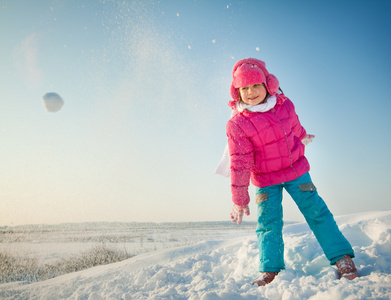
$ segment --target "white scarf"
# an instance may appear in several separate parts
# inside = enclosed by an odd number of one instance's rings
[[[256,105],[250,105],[246,104],[241,101],[237,101],[236,109],[232,111],[231,118],[236,115],[236,114],[245,110],[252,112],[266,112],[272,109],[277,104],[277,99],[276,95],[269,95],[266,100],[266,101],[260,104]],[[216,169],[215,168],[215,173],[226,177],[230,177],[230,161],[228,145],[227,143],[223,155]]]
[[[243,103],[245,102],[239,101],[237,103],[236,108],[237,109],[233,111],[242,112],[245,110],[252,112],[266,112],[272,109],[276,105],[277,99],[276,95],[271,95],[267,97],[266,101],[260,104],[256,105],[250,105]]]

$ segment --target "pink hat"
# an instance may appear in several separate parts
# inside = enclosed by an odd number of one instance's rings
[[[240,99],[238,88],[259,83],[264,83],[268,91],[272,95],[276,93],[279,87],[279,83],[277,78],[272,74],[267,71],[265,63],[263,61],[253,58],[246,58],[248,59],[243,59],[237,62],[234,66],[232,73],[233,78],[231,86],[230,91],[232,98],[236,101]]]

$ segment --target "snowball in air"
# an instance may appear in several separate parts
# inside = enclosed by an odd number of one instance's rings
[[[46,93],[42,96],[44,103],[45,109],[49,112],[56,112],[60,110],[64,104],[64,102],[62,98],[56,93],[52,92],[48,92],[50,93]]]

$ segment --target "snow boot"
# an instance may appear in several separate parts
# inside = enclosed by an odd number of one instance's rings
[[[352,280],[358,277],[359,277],[358,271],[357,270],[353,261],[349,255],[345,255],[344,257],[336,262],[337,269],[339,279],[344,278],[349,279],[347,280]]]
[[[274,280],[275,276],[277,276],[278,272],[262,272],[261,274],[261,278],[257,280],[255,280],[251,285],[258,284],[258,286],[264,286],[270,283]]]

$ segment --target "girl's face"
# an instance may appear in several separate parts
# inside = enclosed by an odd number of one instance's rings
[[[242,100],[245,104],[252,105],[257,105],[263,103],[265,100],[267,95],[267,91],[265,85],[262,83],[258,84],[256,84],[243,87],[239,88],[240,95]]]

